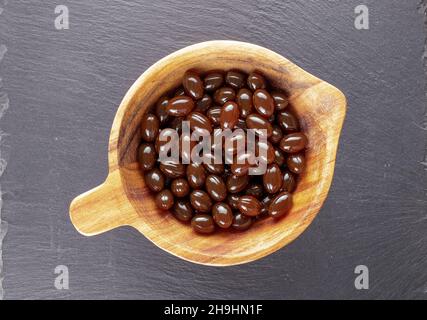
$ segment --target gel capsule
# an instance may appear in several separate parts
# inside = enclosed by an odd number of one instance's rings
[[[261,213],[262,206],[260,202],[254,197],[250,195],[244,195],[239,198],[238,207],[239,211],[244,214],[244,215],[254,217],[252,216],[256,216]]]
[[[222,178],[216,175],[209,175],[206,180],[206,190],[212,199],[217,202],[222,201],[226,198],[227,194],[227,188]]]
[[[166,189],[163,190],[156,194],[155,198],[155,202],[158,208],[164,210],[168,210],[173,207],[174,202],[174,198],[170,190]]]
[[[191,131],[197,130],[201,132],[205,131],[209,133],[211,133],[213,129],[212,126],[210,119],[203,114],[199,112],[192,112],[187,116],[186,120],[189,121]]]
[[[281,111],[277,116],[277,121],[284,131],[289,132],[294,132],[299,130],[299,126],[298,121],[294,115],[291,112],[287,111]]]
[[[159,192],[164,188],[165,184],[165,178],[161,171],[157,168],[152,169],[152,170],[145,172],[144,177],[145,183],[149,189],[155,192]]]
[[[171,190],[174,196],[175,195],[177,197],[184,197],[188,195],[190,190],[190,188],[189,184],[185,178],[176,178],[178,179],[174,179],[171,184]]]
[[[192,218],[191,223],[191,225],[193,229],[197,232],[201,233],[206,234],[212,233],[215,229],[214,221],[213,220],[212,216],[205,214],[197,214]]]
[[[212,215],[215,222],[219,227],[225,229],[230,227],[233,221],[233,217],[232,210],[228,204],[222,202],[218,202],[213,206],[212,211]]]
[[[283,180],[282,183],[281,191],[293,192],[295,190],[296,184],[296,180],[294,176],[290,171],[286,170],[285,169],[282,173]]]
[[[268,118],[272,116],[274,112],[274,103],[273,99],[269,93],[264,89],[259,89],[254,92],[253,97],[253,104],[255,108],[260,115],[265,118]]]
[[[209,108],[206,114],[206,115],[210,120],[212,124],[216,126],[220,124],[221,107],[217,106],[216,106]]]
[[[140,129],[141,129],[141,135],[143,140],[147,142],[154,142],[159,132],[160,123],[159,120],[156,115],[148,113],[143,116]]]
[[[277,111],[281,111],[285,109],[288,105],[289,104],[288,99],[285,94],[278,92],[274,92],[271,94],[274,101],[275,108]]]
[[[222,86],[224,82],[224,78],[222,73],[220,72],[210,72],[205,76],[204,81],[204,87],[205,91],[212,92],[218,89]]]
[[[204,87],[203,83],[198,74],[193,71],[188,71],[184,74],[183,81],[183,86],[186,93],[191,97],[196,100],[198,100],[202,98],[203,97]]]
[[[232,228],[238,230],[238,231],[242,231],[246,230],[251,226],[252,222],[252,218],[241,213],[239,213],[234,216],[232,224]]]
[[[245,82],[245,75],[240,72],[233,70],[229,71],[228,71],[226,75],[225,80],[228,85],[234,89],[238,89],[244,86]]]
[[[227,179],[226,186],[227,184],[227,188],[230,193],[237,193],[245,189],[248,184],[249,180],[249,176],[247,175],[242,176],[230,175]]]
[[[208,194],[204,191],[200,190],[195,190],[191,192],[190,197],[190,202],[193,208],[198,211],[203,213],[210,212],[212,205],[212,201]]]
[[[186,96],[178,96],[169,100],[168,106],[167,107],[167,111],[168,115],[172,116],[179,117],[185,116],[191,112],[194,107],[194,102],[190,97]]]
[[[304,149],[306,146],[308,142],[307,138],[303,133],[300,132],[296,133],[289,134],[282,138],[280,142],[280,147],[284,152],[291,153],[295,153],[300,151]]]
[[[305,170],[305,164],[306,164],[304,155],[299,153],[297,154],[290,154],[287,159],[287,165],[290,171],[294,173],[299,174],[303,173]]]
[[[170,161],[164,161],[166,162],[161,162],[159,167],[163,174],[168,177],[173,179],[183,177],[185,176],[186,169],[184,165],[183,164]]]
[[[141,169],[145,171],[150,170],[155,166],[157,160],[157,156],[154,145],[150,143],[143,143],[139,146],[138,153],[138,161],[140,165]]]
[[[183,222],[186,222],[191,220],[193,216],[193,210],[190,204],[187,200],[184,200],[178,199],[175,203],[172,211],[175,217],[179,220]]]
[[[205,183],[206,177],[206,172],[204,166],[201,164],[192,163],[187,166],[186,172],[187,178],[188,181],[190,186],[195,189],[202,187]]]
[[[254,130],[260,135],[264,135],[264,133],[266,133],[267,137],[270,137],[272,133],[272,127],[270,123],[264,118],[257,114],[250,114],[246,119],[246,124],[249,129],[253,129]],[[263,130],[266,132],[261,131]]]
[[[269,165],[266,172],[263,176],[263,180],[264,190],[269,193],[273,194],[278,192],[282,186],[282,174],[278,165],[274,163],[274,164]]]
[[[157,101],[155,109],[156,116],[157,116],[159,120],[161,125],[163,125],[167,123],[169,119],[168,112],[167,114],[168,97],[164,96]]]
[[[282,216],[288,212],[292,206],[292,198],[291,194],[285,191],[280,193],[270,202],[268,210],[269,211],[269,215],[276,218]]]
[[[221,110],[220,119],[220,123],[221,127],[223,130],[228,129],[233,129],[236,125],[238,121],[240,113],[239,110],[238,106],[236,103],[229,101],[224,104]]]
[[[221,106],[228,101],[236,99],[235,98],[235,91],[231,88],[227,87],[223,87],[215,91],[214,96],[214,101]]]
[[[248,89],[247,88],[243,88],[238,91],[237,98],[237,103],[239,107],[240,111],[240,116],[244,119],[250,114],[253,112],[252,92]]]
[[[266,82],[263,76],[258,73],[254,72],[253,72],[248,76],[247,83],[249,88],[253,91],[255,91],[259,89],[264,89],[266,86]]]

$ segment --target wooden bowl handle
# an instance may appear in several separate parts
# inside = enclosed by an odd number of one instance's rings
[[[73,224],[78,231],[82,234],[88,236],[96,235],[124,225],[129,225],[133,223],[137,217],[136,212],[127,198],[123,189],[118,171],[109,175],[104,183],[80,195],[73,200],[70,205],[70,217]]]

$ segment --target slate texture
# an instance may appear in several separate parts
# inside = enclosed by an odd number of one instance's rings
[[[4,91],[11,103],[0,122],[2,157],[7,160],[7,167],[1,179],[3,232],[7,230],[2,249],[3,298],[8,299],[197,299],[202,298],[241,299],[332,299],[427,298],[427,181],[425,168],[427,127],[423,54],[425,38],[423,7],[418,0],[268,1],[264,0],[156,1],[83,1],[0,1],[0,44],[7,48],[0,70]],[[76,232],[68,219],[68,207],[72,198],[102,182],[107,172],[107,142],[112,121],[121,98],[136,78],[155,61],[178,49],[198,42],[214,39],[231,39],[256,43],[278,52],[312,73],[340,88],[348,98],[348,111],[340,143],[334,180],[326,203],[309,229],[289,246],[259,261],[234,267],[218,268],[201,266],[180,260],[160,250],[133,229],[123,228],[95,237],[85,238]],[[361,3],[370,9],[370,29],[359,31],[354,26],[354,8]],[[370,272],[370,290],[356,290],[354,285],[356,265],[367,265]],[[70,30],[55,30],[55,5],[66,4],[70,15]],[[57,290],[54,286],[56,265],[67,265],[70,275],[70,290]]]

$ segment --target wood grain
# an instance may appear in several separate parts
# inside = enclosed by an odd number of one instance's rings
[[[333,174],[338,141],[345,115],[346,103],[344,95],[333,86],[311,75],[281,56],[265,48],[247,43],[232,41],[209,41],[184,48],[160,60],[141,75],[126,94],[117,112],[111,131],[109,147],[109,176],[104,184],[80,196],[73,201],[70,208],[71,220],[78,230],[85,235],[95,235],[122,225],[132,225],[159,247],[183,259],[202,264],[220,266],[240,264],[258,259],[279,249],[298,237],[310,224],[320,209],[328,193]],[[187,225],[179,223],[170,213],[158,210],[154,203],[153,196],[145,186],[136,159],[136,150],[140,140],[139,126],[142,115],[165,92],[179,85],[185,70],[195,69],[201,72],[213,69],[227,70],[234,68],[240,69],[248,73],[256,69],[266,76],[273,86],[289,92],[292,108],[299,118],[303,130],[309,138],[309,144],[306,151],[307,171],[302,176],[294,195],[294,204],[289,214],[284,218],[277,220],[270,218],[256,222],[252,228],[243,233],[226,231],[207,236],[198,235]]]

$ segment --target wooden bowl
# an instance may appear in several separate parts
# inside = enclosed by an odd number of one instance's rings
[[[306,72],[277,53],[253,44],[233,41],[210,41],[193,45],[175,52],[157,62],[140,76],[125,95],[116,114],[110,135],[109,146],[109,173],[106,181],[99,186],[75,198],[70,205],[70,219],[80,233],[91,236],[122,226],[133,226],[160,248],[183,259],[200,264],[222,266],[241,264],[261,258],[285,246],[301,234],[317,215],[327,195],[333,175],[338,141],[346,110],[346,98],[338,89]],[[164,93],[178,86],[185,71],[189,69],[196,69],[202,72],[214,69],[226,70],[235,68],[248,72],[259,70],[274,87],[281,88],[290,94],[291,107],[298,117],[302,128],[309,140],[306,155],[307,164],[306,171],[301,177],[294,195],[294,205],[287,216],[277,220],[270,218],[258,221],[248,231],[240,232],[225,230],[206,236],[195,233],[189,225],[181,223],[168,212],[161,211],[156,208],[152,195],[145,185],[136,158],[140,137],[139,124],[144,113]]]

